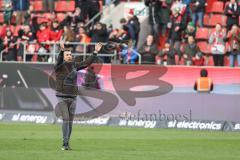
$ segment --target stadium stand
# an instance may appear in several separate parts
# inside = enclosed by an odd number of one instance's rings
[[[44,5],[42,0],[30,0],[30,6],[25,16],[25,20],[24,24],[16,25],[16,14],[14,11],[11,17],[10,24],[7,24],[4,16],[6,13],[6,7],[3,0],[0,0],[0,5],[2,8],[0,14],[0,35],[4,47],[0,48],[3,60],[7,61],[10,60],[17,60],[17,58],[13,59],[6,59],[8,53],[4,52],[9,47],[8,43],[20,41],[29,43],[34,42],[36,47],[35,48],[34,54],[39,54],[36,50],[41,48],[47,52],[45,53],[51,52],[53,46],[40,44],[37,43],[36,35],[39,30],[40,25],[42,24],[46,25],[47,29],[56,32],[59,30],[64,30],[62,38],[75,32],[76,36],[72,42],[82,42],[78,27],[82,27],[88,38],[86,39],[93,39],[89,42],[107,42],[107,39],[110,39],[109,35],[113,34],[114,40],[118,41],[124,37],[128,40],[132,39],[129,32],[129,27],[135,30],[138,22],[135,19],[138,15],[131,18],[127,17],[127,22],[126,26],[128,29],[118,28],[108,28],[102,23],[99,29],[104,32],[103,37],[95,34],[99,31],[94,30],[89,26],[84,26],[90,21],[89,17],[92,17],[92,13],[97,13],[105,7],[102,6],[106,3],[103,1],[95,2],[90,0],[85,4],[72,0],[56,0],[55,3],[54,12],[44,11]],[[187,36],[193,34],[201,51],[206,57],[211,57],[211,47],[208,43],[208,39],[214,28],[218,23],[227,28],[227,16],[225,13],[225,8],[229,5],[230,1],[211,0],[207,0],[206,3],[203,21],[204,27],[200,28],[198,22],[193,33],[185,33],[188,22],[191,22],[191,18],[187,8],[183,9],[182,6],[190,5],[188,4],[180,3],[175,6],[180,6],[180,18],[184,20],[186,24],[180,24],[185,27],[180,29],[182,30],[181,36],[183,37],[180,46],[185,46]],[[168,28],[165,35],[158,36],[160,40],[158,46],[159,52],[164,46],[165,42],[169,41],[170,31]],[[159,7],[169,7],[171,16],[173,12],[172,7],[162,1]],[[24,32],[24,25],[31,25],[31,34]],[[175,55],[177,64],[182,64],[182,56],[179,55]],[[58,21],[58,27],[54,29],[52,27],[54,21]],[[51,56],[48,55],[44,60],[40,58],[38,61],[47,61]],[[11,37],[7,37],[7,30],[11,31]],[[15,57],[24,56],[16,52]],[[26,41],[22,39],[23,35],[28,37]],[[97,17],[93,22],[96,24],[99,20]],[[117,46],[116,51],[118,52],[122,49]],[[80,13],[77,13],[76,8],[80,8]],[[45,42],[54,43],[50,39]],[[140,0],[134,0],[137,2],[144,2]],[[13,49],[20,49],[15,47],[20,45],[16,45]],[[34,59],[28,58],[28,62]],[[86,43],[84,48],[88,48]],[[90,8],[83,5],[91,6]],[[225,46],[229,46],[227,42]],[[138,56],[142,56],[140,52]],[[71,27],[69,29],[65,26]],[[229,53],[226,54],[226,58],[227,56]],[[138,46],[139,49],[141,46]],[[29,45],[25,47],[31,46]]]
[[[214,2],[211,8],[210,13],[218,13],[223,14],[224,12],[224,2],[219,1],[215,1],[217,2]]]

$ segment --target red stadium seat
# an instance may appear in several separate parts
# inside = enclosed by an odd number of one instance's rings
[[[209,26],[209,19],[210,19],[209,15],[205,14],[204,17],[204,21],[203,19],[204,26]]]
[[[198,42],[197,44],[200,49],[200,51],[206,54],[210,54],[211,53],[210,49],[210,45],[205,41],[201,41],[203,42]]]
[[[0,0],[0,6],[1,10],[0,8],[1,11],[3,7],[3,0]]]
[[[37,1],[32,1],[33,9],[33,11],[37,12],[42,11],[43,11],[43,1],[39,0],[35,0]]]
[[[230,66],[230,62],[229,57],[225,56],[224,59],[224,66]]]
[[[211,8],[210,12],[213,13],[224,13],[224,2],[219,1],[215,1],[217,2],[214,2]]]
[[[212,16],[209,21],[209,26],[213,26],[212,27],[219,23],[219,24],[223,25],[224,21],[223,20],[223,16],[218,14],[219,15],[212,15]]]
[[[75,10],[75,1],[69,0],[71,1],[56,1],[55,4],[55,11],[60,12],[71,12]]]
[[[222,24],[223,26],[227,26],[227,16],[223,15],[222,19],[223,18]]]
[[[4,23],[4,15],[1,11],[0,16],[0,23]]]
[[[2,26],[0,26],[0,38],[4,37],[4,33],[5,35],[4,31],[6,29]]]
[[[196,34],[196,38],[197,40],[202,39],[207,40],[209,37],[209,29],[207,28],[198,28]]]

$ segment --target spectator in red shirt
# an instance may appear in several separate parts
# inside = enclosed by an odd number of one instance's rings
[[[41,30],[37,31],[37,40],[40,44],[40,47],[38,51],[38,60],[41,61],[46,61],[48,58],[48,56],[46,56],[47,50],[49,49],[49,45],[43,43],[43,42],[48,43],[49,43],[50,37],[50,31],[48,27],[47,29],[46,23],[44,23],[40,25],[40,29]]]
[[[55,42],[56,42],[60,41],[60,39],[63,33],[63,28],[62,30],[59,26],[59,22],[57,21],[53,21],[50,32],[50,35],[49,40]]]
[[[40,25],[40,29],[41,30],[37,31],[37,39],[39,43],[45,42],[49,42],[50,38],[50,31],[47,27],[45,23],[44,23]]]

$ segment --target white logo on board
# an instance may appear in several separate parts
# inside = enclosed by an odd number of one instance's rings
[[[18,114],[14,114],[12,118],[12,121],[28,122],[42,123],[46,123],[47,119],[47,116],[36,115],[24,114],[21,115],[19,112]]]

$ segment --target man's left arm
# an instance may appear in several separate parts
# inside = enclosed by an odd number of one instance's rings
[[[80,70],[86,68],[93,63],[96,58],[98,53],[101,49],[102,48],[102,44],[100,43],[98,43],[97,45],[96,43],[95,50],[91,56],[84,61],[80,61],[78,60],[75,61],[75,67],[78,69],[76,70]]]

